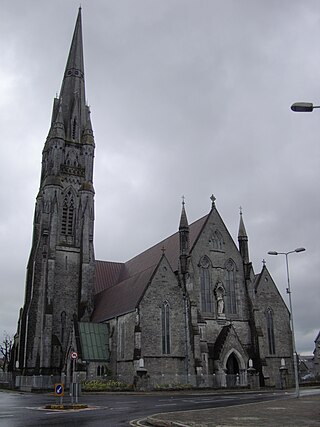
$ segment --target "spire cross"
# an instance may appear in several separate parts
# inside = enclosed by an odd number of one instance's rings
[[[242,206],[239,207],[240,215],[242,215]]]
[[[266,260],[264,258],[262,261],[263,266],[267,265],[266,264]]]
[[[163,245],[161,249],[161,250],[164,256],[166,249]]]
[[[212,194],[210,198],[212,202],[213,207],[215,204],[216,197]]]
[[[182,199],[182,205],[185,205],[185,197],[183,194]]]

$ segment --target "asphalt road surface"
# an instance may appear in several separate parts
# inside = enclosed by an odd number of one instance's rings
[[[0,427],[26,427],[57,426],[98,427],[104,426],[113,427],[128,426],[131,420],[138,419],[156,413],[182,410],[199,409],[219,407],[277,399],[280,399],[289,394],[284,392],[273,392],[249,393],[245,392],[221,393],[195,392],[182,393],[174,392],[146,394],[113,394],[109,393],[103,394],[87,394],[80,397],[79,403],[89,404],[89,409],[79,410],[56,411],[44,409],[44,405],[59,403],[59,399],[49,394],[36,394],[5,391],[0,391]],[[70,398],[64,397],[64,403],[70,403]]]

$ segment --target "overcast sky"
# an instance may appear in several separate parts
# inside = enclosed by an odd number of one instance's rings
[[[237,242],[240,205],[249,238],[251,260],[257,273],[261,270],[263,258],[287,304],[285,256],[267,256],[268,250],[287,251],[303,246],[307,252],[290,254],[289,261],[297,348],[298,352],[311,353],[320,327],[320,243],[320,110],[309,113],[293,113],[289,106],[296,101],[320,102],[320,1],[314,0],[82,0],[86,89],[87,99],[91,107],[96,146],[94,187],[96,191],[95,251],[97,259],[125,261],[157,242],[177,231],[181,207],[181,195],[185,195],[189,223],[210,211],[212,193],[217,197],[216,205],[230,232]],[[0,332],[15,333],[19,309],[23,305],[26,266],[31,244],[34,204],[39,185],[42,149],[49,129],[53,98],[59,91],[79,5],[79,0],[0,0],[0,52],[1,208],[0,213],[1,267]]]

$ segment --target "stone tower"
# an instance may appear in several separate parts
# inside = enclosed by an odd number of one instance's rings
[[[89,109],[85,101],[85,91],[81,12],[80,7],[77,19],[59,97],[54,99],[51,125],[42,155],[42,168],[39,192],[36,199],[32,246],[27,268],[25,299],[19,321],[17,347],[15,351],[16,365],[25,375],[34,374],[57,374],[63,369],[69,349],[69,339],[74,320],[89,320],[93,307],[93,293],[95,264],[93,240],[94,224],[94,197],[93,178],[94,142]]]

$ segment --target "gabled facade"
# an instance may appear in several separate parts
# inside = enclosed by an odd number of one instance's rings
[[[94,215],[93,162],[95,148],[89,109],[85,102],[85,92],[81,16],[80,8],[59,96],[54,101],[51,126],[43,151],[40,186],[35,209],[33,240],[27,271],[25,301],[20,316],[14,348],[14,367],[24,375],[71,373],[70,354],[72,350],[78,353],[78,367],[91,377],[105,372],[138,386],[150,386],[158,384],[190,383],[194,385],[218,387],[256,385],[284,386],[292,382],[292,352],[289,313],[266,267],[256,276],[250,261],[248,238],[241,212],[237,246],[232,238],[215,206],[215,197],[211,197],[212,204],[210,213],[189,225],[184,201],[182,207],[178,231],[174,234],[126,262],[95,261],[93,243]]]
[[[96,304],[92,319],[97,322],[104,322],[109,325],[111,348],[110,370],[130,383],[133,377],[147,377],[152,384],[162,382],[190,382],[197,385],[222,387],[248,384],[248,369],[257,376],[254,383],[282,387],[289,384],[292,379],[292,352],[289,313],[265,265],[260,274],[255,275],[249,259],[248,239],[241,213],[238,239],[240,244],[238,249],[218,212],[214,200],[209,214],[189,226],[185,208],[183,203],[178,232],[123,264],[97,261],[96,287],[101,291],[96,295]]]
[[[281,371],[289,374],[289,377],[293,377],[292,354],[293,354],[290,324],[290,314],[266,266],[264,265],[261,272],[256,277],[253,286],[252,298],[254,319],[260,359],[262,377],[265,385],[270,385],[283,386],[283,377],[278,375],[279,361],[281,367]]]

